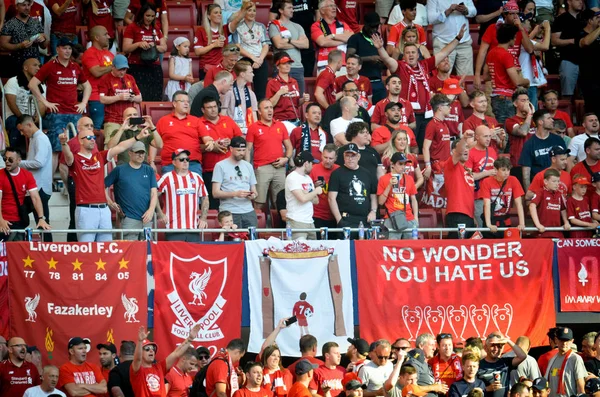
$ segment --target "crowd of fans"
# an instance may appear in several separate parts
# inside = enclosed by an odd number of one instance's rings
[[[600,12],[595,1],[497,0],[455,2],[448,0],[375,1],[376,11],[359,16],[357,1],[282,0],[272,4],[267,25],[257,20],[257,4],[222,0],[206,6],[192,42],[184,36],[169,40],[169,1],[57,0],[0,0],[0,45],[3,55],[6,144],[6,172],[0,172],[2,199],[0,230],[9,239],[17,237],[9,231],[29,226],[28,211],[33,213],[38,228],[50,229],[49,199],[56,188],[54,173],[58,170],[71,201],[70,228],[99,231],[69,235],[69,241],[100,241],[112,239],[111,228],[140,228],[151,225],[156,214],[160,226],[184,231],[167,238],[196,242],[200,237],[196,230],[208,227],[209,211],[220,211],[219,220],[232,216],[227,228],[257,227],[257,210],[267,215],[275,227],[290,225],[298,238],[317,237],[301,229],[366,226],[382,217],[393,238],[412,238],[411,229],[418,227],[420,210],[433,207],[446,227],[488,227],[485,236],[500,237],[497,228],[535,226],[542,237],[563,237],[563,232],[546,232],[547,227],[585,227],[591,231],[570,233],[579,237],[591,236],[600,221],[599,83],[593,70],[600,53]],[[153,120],[141,104],[166,99],[172,103],[172,113]],[[582,97],[586,112],[577,125],[558,105]],[[546,76],[551,68],[559,68],[560,92],[548,88]],[[87,49],[78,44],[78,25],[87,26]],[[245,238],[246,234],[231,231],[219,238]],[[314,92],[309,92],[307,79],[316,76]],[[163,60],[168,64],[168,76],[163,76]],[[479,23],[478,40],[472,35]],[[76,125],[73,138],[69,126]]]
[[[267,337],[254,361],[246,355],[246,346],[242,339],[230,340],[226,347],[212,354],[206,346],[192,346],[200,325],[192,328],[188,337],[171,352],[158,354],[158,345],[148,339],[149,333],[141,326],[136,341],[122,340],[119,352],[113,343],[100,343],[93,347],[88,338],[74,337],[68,341],[68,361],[60,366],[50,365],[43,366],[40,351],[18,336],[7,340],[0,336],[0,395],[5,397],[76,396],[149,397],[204,397],[208,396],[229,397],[375,397],[424,397],[545,397],[600,396],[600,334],[593,332],[584,334],[579,353],[571,329],[563,327],[552,328],[547,332],[549,344],[538,351],[537,359],[530,355],[531,343],[527,336],[520,336],[514,341],[497,331],[490,333],[484,340],[475,336],[459,342],[449,333],[419,335],[414,342],[402,337],[391,342],[382,338],[371,343],[362,338],[348,338],[349,346],[345,356],[336,342],[325,342],[319,353],[317,340],[313,335],[303,334],[299,341],[299,350],[292,363],[290,356],[284,359],[290,362],[286,367],[276,340],[280,332],[288,332],[285,320],[281,320],[273,332]]]

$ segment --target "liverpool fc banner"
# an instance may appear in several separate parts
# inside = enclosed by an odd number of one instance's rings
[[[59,366],[68,360],[67,344],[70,338],[76,336],[89,339],[91,348],[95,350],[96,344],[111,342],[117,345],[123,340],[135,339],[140,325],[146,325],[147,319],[146,273],[145,266],[145,242],[69,243],[16,242],[7,244],[9,274],[9,300],[11,312],[11,335],[23,337],[29,345],[36,345],[42,353],[44,360]]]
[[[277,343],[283,356],[300,356],[298,341],[302,335],[310,334],[316,337],[319,343],[318,352],[326,341],[336,341],[340,346],[340,350],[344,351],[348,345],[347,338],[354,336],[353,299],[350,265],[350,248],[349,241],[282,241],[278,239],[246,241],[250,314],[250,332],[249,351],[258,352],[264,340],[274,329],[281,319],[295,316],[297,321],[278,334]]]
[[[404,335],[412,341],[419,335],[425,333],[436,335],[443,332],[451,333],[458,342],[472,336],[484,338],[493,331],[500,331],[513,340],[522,335],[529,336],[533,346],[546,344],[546,331],[555,324],[555,313],[552,278],[552,262],[553,244],[550,239],[514,241],[494,240],[441,240],[398,241],[356,241],[355,246],[359,294],[359,314],[362,337],[368,340],[383,338],[393,339]]]
[[[559,282],[560,292],[560,308],[561,312],[577,311],[596,312],[600,312],[600,266],[599,262],[600,254],[600,240],[596,239],[565,239],[557,241]]]
[[[207,347],[212,355],[221,348],[225,347],[231,339],[239,338],[241,334],[242,292],[242,279],[244,256],[244,247],[243,243],[231,244],[193,244],[182,242],[161,242],[151,244],[152,257],[155,279],[155,310],[154,314],[155,340],[160,346],[164,346],[161,354],[166,355],[187,337],[190,329],[194,324],[201,323],[201,328],[197,338],[193,343],[194,347],[203,346]]]

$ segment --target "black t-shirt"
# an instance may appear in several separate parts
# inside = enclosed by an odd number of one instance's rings
[[[354,216],[367,217],[371,209],[371,205],[370,194],[376,194],[377,188],[377,180],[372,173],[368,171],[361,166],[355,170],[349,169],[343,165],[334,171],[331,175],[329,183],[329,192],[333,191],[338,193],[336,199],[340,213],[347,213]]]
[[[506,2],[502,0],[486,0],[484,1],[478,1],[476,5],[477,15],[486,15],[491,14],[497,11]],[[499,17],[496,17],[485,23],[480,23],[480,30],[479,34],[478,43],[480,44],[483,36],[486,30],[490,25],[494,24],[498,21]]]
[[[304,30],[310,42],[311,39],[310,29],[315,20],[315,12],[318,8],[317,0],[292,0],[294,12],[291,21],[300,25]],[[271,13],[278,14],[279,1],[274,1],[270,10]]]
[[[494,373],[499,373],[501,382],[504,387],[492,392],[484,392],[485,397],[506,397],[509,391],[510,377],[509,375],[512,370],[516,368],[512,365],[513,357],[503,357],[493,363],[486,361],[485,359],[481,360],[477,377],[484,382],[486,387],[495,381]]]
[[[579,65],[580,67],[579,78],[587,80],[583,83],[598,83],[597,67],[600,62],[600,38],[597,38],[591,45],[583,48],[579,48],[580,54],[580,61]],[[579,34],[579,39],[577,42],[589,34],[582,29]]]
[[[277,194],[276,199],[276,207],[277,211],[281,216],[281,211],[286,209],[287,204],[285,196],[285,189],[283,189]],[[286,226],[285,222],[282,221],[284,220],[280,220],[280,224],[275,227],[281,228],[285,228]]]
[[[362,32],[353,34],[348,40],[347,45],[347,49],[353,48],[356,50],[356,54],[362,57],[378,55],[378,51],[370,41],[365,38]],[[367,61],[363,61],[363,64],[359,74],[373,80],[382,78],[382,64],[379,62]]]
[[[466,397],[473,389],[478,388],[484,391],[486,387],[485,383],[481,380],[476,378],[474,382],[470,383],[463,379],[452,384],[449,390],[448,397]]]
[[[578,40],[580,37],[580,33],[583,28],[582,24],[580,20],[572,16],[569,12],[565,12],[556,18],[552,27],[552,33],[560,33],[560,39],[566,40],[575,39],[575,43],[566,46],[558,47],[559,53],[560,51],[561,60],[566,60],[579,65],[580,59],[580,54]]]
[[[586,370],[594,375],[598,377],[600,377],[600,361],[596,358],[592,358],[584,363]]]
[[[375,149],[370,146],[366,146],[365,148],[359,150],[361,156],[359,162],[359,167],[363,168],[372,173],[375,178],[377,174],[377,166],[382,163],[381,157]],[[343,153],[338,153],[336,164],[341,165],[345,164],[344,163]]]
[[[109,395],[112,395],[111,392],[112,387],[119,387],[123,393],[125,397],[134,397],[134,395],[131,384],[130,379],[130,369],[132,362],[131,360],[120,363],[116,366],[110,371],[107,386]]]

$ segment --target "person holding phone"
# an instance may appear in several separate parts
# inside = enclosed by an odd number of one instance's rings
[[[142,96],[140,91],[133,76],[127,73],[129,66],[127,59],[124,55],[119,54],[114,57],[111,72],[103,76],[98,87],[100,101],[105,107],[104,129],[105,145],[107,149],[109,139],[117,129],[119,129],[124,120],[123,113],[125,109],[142,102]]]
[[[147,115],[140,117],[137,107],[128,107],[123,112],[122,118],[124,120],[117,130],[114,130],[110,136],[110,139],[106,145],[109,150],[123,141],[134,137],[142,129],[147,127],[150,131],[150,135],[141,141],[145,147],[146,155],[151,147],[158,149],[162,149],[163,145],[163,141],[154,124],[151,117]],[[118,155],[117,160],[117,165],[127,164],[130,160],[129,151],[125,151]],[[149,163],[156,173],[156,168],[153,161]],[[147,156],[143,161],[148,162]]]

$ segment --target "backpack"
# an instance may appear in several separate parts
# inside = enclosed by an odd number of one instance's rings
[[[208,395],[206,389],[206,379],[208,368],[212,363],[218,360],[224,361],[228,367],[228,379],[231,375],[229,363],[227,359],[220,357],[216,357],[212,360],[195,375],[193,383],[190,392],[189,396],[192,397],[211,397],[214,392],[209,396]]]

